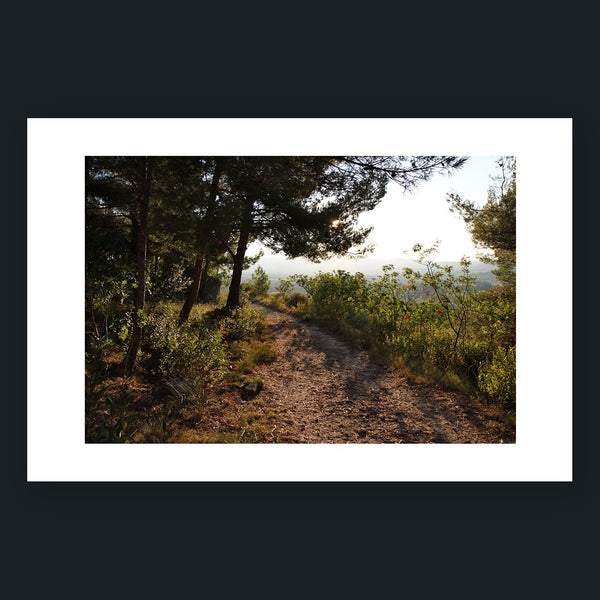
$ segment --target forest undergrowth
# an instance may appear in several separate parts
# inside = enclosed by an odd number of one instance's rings
[[[145,312],[141,349],[135,369],[129,375],[124,372],[123,363],[127,347],[127,337],[121,334],[127,315],[118,305],[110,304],[103,308],[104,313],[94,315],[95,320],[99,319],[106,325],[99,336],[90,319],[87,324],[86,343],[86,443],[182,443],[261,442],[270,441],[271,422],[274,416],[240,401],[261,390],[261,381],[251,376],[255,366],[276,359],[276,352],[269,340],[266,322],[262,311],[251,306],[247,299],[232,312],[223,310],[222,304],[199,304],[194,307],[188,320],[183,324],[177,322],[182,303],[161,302],[148,306]]]

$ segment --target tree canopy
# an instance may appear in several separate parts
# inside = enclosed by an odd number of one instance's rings
[[[114,299],[117,287],[121,301],[132,308],[130,336],[132,341],[126,364],[131,367],[137,354],[146,296],[177,295],[187,289],[179,322],[186,320],[211,270],[228,265],[232,273],[226,308],[231,310],[239,304],[242,271],[254,261],[245,254],[250,243],[256,239],[273,251],[291,257],[303,256],[314,261],[351,252],[363,253],[369,250],[364,244],[371,229],[357,226],[358,217],[377,206],[385,194],[389,183],[394,182],[409,190],[438,173],[449,172],[462,166],[466,159],[462,157],[430,156],[339,156],[329,157],[293,156],[222,156],[218,157],[87,157],[86,163],[86,293],[90,298],[101,289]],[[112,287],[106,285],[110,281],[119,283]]]
[[[482,206],[478,206],[474,201],[465,199],[457,194],[448,194],[447,198],[451,209],[457,211],[465,221],[474,242],[483,252],[479,257],[484,261],[496,263],[497,268],[494,272],[501,282],[514,284],[515,276],[516,250],[516,161],[514,157],[501,157],[497,162],[499,173],[493,177],[494,185],[490,186],[486,202]],[[491,255],[485,252],[487,250],[491,251]]]

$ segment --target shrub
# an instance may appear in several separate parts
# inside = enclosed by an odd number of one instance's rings
[[[170,298],[175,297],[186,290],[192,280],[185,276],[185,270],[183,265],[161,265],[160,270],[158,274],[154,274],[151,287],[151,296],[156,299],[161,298]]]
[[[165,376],[173,377],[196,376],[206,385],[214,384],[222,378],[226,368],[226,358],[221,334],[215,325],[197,320],[180,326],[177,321],[178,315],[177,305],[161,304],[149,316],[144,331],[144,349],[150,353],[153,358],[148,365],[149,369]]]
[[[280,278],[279,283],[276,289],[279,294],[287,295],[292,293],[294,288],[294,282],[293,278],[290,277],[286,278]]]
[[[515,410],[516,386],[516,352],[514,346],[505,351],[501,349],[496,350],[492,356],[491,359],[481,365],[479,372],[478,380],[479,388],[494,400],[500,403],[504,407],[510,410]]]
[[[400,275],[391,265],[384,266],[382,275],[369,282],[360,272],[353,275],[345,271],[318,274],[312,277],[296,276],[292,279],[311,295],[305,305],[296,293],[286,297],[288,313],[307,315],[348,338],[396,360],[400,359],[424,372],[435,373],[445,382],[460,381],[460,387],[473,390],[477,387],[496,403],[510,410],[515,404],[515,310],[514,289],[500,288],[484,292],[477,292],[468,259],[462,259],[458,273],[451,266],[434,263],[435,247],[424,250],[417,244],[414,249],[420,253],[421,271],[405,268]]]
[[[287,304],[292,307],[296,308],[300,303],[305,303],[308,301],[308,297],[304,294],[300,292],[294,292],[286,297]]]
[[[221,330],[226,341],[236,341],[249,339],[261,331],[265,325],[263,313],[260,309],[256,309],[252,307],[247,303],[243,303],[232,311],[229,317],[225,318],[221,324]]]
[[[261,304],[265,306],[269,307],[282,312],[289,312],[289,307],[286,301],[286,297],[282,294],[279,293],[274,295],[270,294],[260,299]]]

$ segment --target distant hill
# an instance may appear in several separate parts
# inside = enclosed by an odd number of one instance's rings
[[[304,259],[283,260],[279,257],[273,256],[263,256],[257,264],[263,268],[271,280],[271,287],[270,292],[275,292],[280,279],[293,275],[314,275],[320,271],[327,272],[338,270],[343,270],[353,273],[361,272],[368,278],[374,278],[382,274],[382,266],[392,264],[399,273],[407,267],[420,271],[424,269],[413,260],[404,258],[382,259],[367,257],[359,259],[333,259],[320,263],[312,263]],[[492,287],[497,281],[491,272],[494,266],[476,260],[471,263],[470,272],[477,277],[477,289],[483,290]],[[460,263],[456,261],[438,261],[442,265],[451,265],[457,272],[460,268]],[[255,267],[243,272],[242,281],[249,281]]]

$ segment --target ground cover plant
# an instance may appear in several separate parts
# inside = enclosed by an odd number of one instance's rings
[[[272,415],[240,402],[246,385],[260,382],[251,376],[254,366],[274,360],[276,353],[269,341],[262,311],[245,302],[225,317],[219,304],[196,305],[183,326],[177,322],[182,303],[168,302],[147,305],[143,320],[143,336],[136,369],[132,375],[123,371],[123,360],[127,351],[127,339],[120,324],[129,318],[114,306],[117,315],[100,313],[102,320],[112,324],[98,336],[92,322],[86,337],[86,443],[144,443],[250,442],[270,441]],[[220,397],[223,401],[215,403],[215,397]]]

